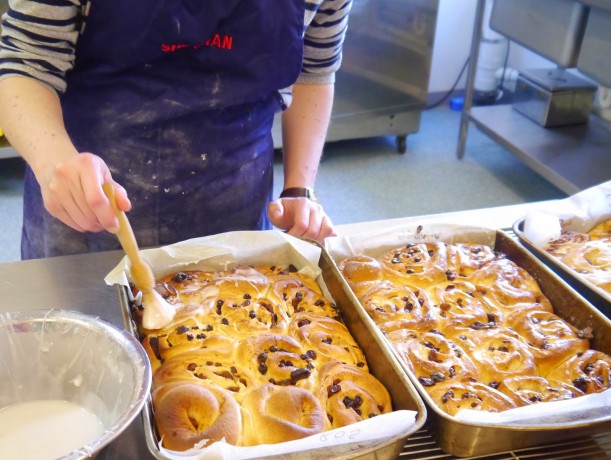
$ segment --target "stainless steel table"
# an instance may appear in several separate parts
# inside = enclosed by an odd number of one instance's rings
[[[0,263],[0,312],[54,308],[71,309],[94,315],[118,325],[123,325],[123,318],[119,303],[118,288],[104,284],[104,277],[114,268],[124,255],[121,251],[107,252],[6,263]],[[384,221],[383,225],[390,225],[427,220],[468,225],[478,225],[496,228],[510,228],[514,221],[524,216],[529,209],[539,207],[541,203],[526,204],[452,213],[396,219]],[[103,450],[96,459],[102,460],[121,460],[154,459],[146,445],[142,420],[138,416],[129,427],[110,445]],[[437,448],[428,431],[424,430],[409,442],[401,458],[428,458],[449,459],[454,457],[446,455]],[[586,442],[586,447],[597,446],[597,453],[602,452],[603,457],[588,455],[588,458],[606,458],[611,449],[610,435],[606,435],[593,442]],[[339,226],[340,233],[344,230],[375,228],[381,222],[368,222]],[[494,460],[519,458],[513,452],[486,457]],[[578,447],[576,454],[587,452]],[[559,458],[554,454],[543,458]]]
[[[99,317],[117,325],[123,325],[123,317],[118,301],[118,289],[114,286],[107,286],[104,281],[104,277],[121,259],[124,254],[120,251],[60,257],[0,264],[0,312],[17,311],[21,310],[57,308],[76,310]],[[142,420],[138,416],[128,428],[110,445],[101,452],[96,459],[107,460],[153,459],[146,445]]]

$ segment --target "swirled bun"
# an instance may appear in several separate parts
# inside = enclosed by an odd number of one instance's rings
[[[547,378],[559,382],[567,383],[577,388],[587,394],[601,392],[611,387],[611,357],[604,353],[594,350],[588,350],[582,353],[578,353],[565,361],[548,373]]]
[[[438,385],[427,389],[429,395],[442,410],[450,415],[456,415],[459,411],[464,409],[493,412],[500,412],[517,407],[512,399],[495,389],[482,383],[472,382],[455,382]]]
[[[338,267],[349,283],[354,284],[379,280],[382,275],[382,267],[379,261],[371,256],[361,255],[344,259],[339,265]]]
[[[611,219],[599,223],[587,233],[572,231],[563,232],[559,238],[547,244],[544,248],[548,253],[562,264],[575,271],[577,276],[605,291],[611,293]]]
[[[392,403],[388,391],[376,378],[362,368],[337,362],[328,362],[320,371],[320,383],[317,392],[317,396],[326,414],[325,422],[327,429],[339,428],[392,411]]]
[[[269,384],[254,388],[245,395],[241,405],[244,417],[244,438],[243,445],[250,446],[261,444],[272,444],[299,439],[320,433],[325,430],[324,417],[319,401],[310,391],[291,386],[278,386]]]
[[[467,277],[471,275],[476,271],[487,265],[499,258],[499,254],[495,253],[489,246],[481,244],[472,244],[456,243],[448,246],[449,269],[455,273],[455,276]]]
[[[156,409],[155,416],[155,423],[164,447],[168,449],[180,451],[188,449],[199,443],[206,445],[225,439],[228,443],[236,444],[240,442],[242,430],[241,415],[239,406],[231,393],[216,386],[202,382],[198,383],[184,382],[173,382],[160,387],[153,392],[152,397]]]
[[[601,222],[592,228],[588,233],[591,239],[598,239],[611,238],[611,220],[606,220]]]
[[[483,383],[494,387],[507,378],[523,375],[536,375],[535,359],[526,343],[522,341],[519,335],[510,328],[502,328],[484,329],[460,328],[453,331],[452,340],[468,354],[478,370],[478,380]]]
[[[540,375],[546,376],[550,370],[554,368],[571,356],[589,350],[589,343],[587,339],[583,338],[577,329],[556,315],[550,312],[533,310],[515,314],[508,318],[508,325],[519,334],[528,345],[535,359]]]
[[[583,392],[569,384],[549,380],[542,377],[534,376],[521,376],[506,379],[501,382],[497,389],[502,393],[509,397],[519,406],[523,406],[541,402],[560,401],[558,400],[571,399],[583,395]]]
[[[438,327],[438,319],[437,312],[424,289],[415,288],[408,285],[394,283],[387,280],[369,283],[368,288],[360,292],[359,298],[361,303],[369,315],[384,332],[388,332],[399,329],[420,330],[429,330]]]
[[[384,274],[384,278],[398,283],[403,282],[416,286],[426,286],[444,281],[452,277],[451,268],[448,263],[447,247],[444,243],[438,242],[433,243],[427,243],[409,244],[387,252],[380,260]]]
[[[477,380],[479,373],[473,361],[463,349],[440,332],[412,332],[405,329],[400,329],[387,334],[387,338],[401,358],[403,358],[420,383],[427,388],[441,382],[472,380]]]
[[[303,346],[292,337],[278,334],[269,334],[253,336],[241,341],[236,351],[235,360],[236,364],[248,371],[258,385],[275,384],[283,386],[292,385],[311,390],[316,386],[317,378],[316,367],[312,364],[313,357],[307,354]]]
[[[337,361],[358,366],[367,370],[367,362],[363,352],[354,339],[345,325],[329,317],[321,317],[308,313],[297,313],[293,317],[287,331],[288,335],[294,338],[302,345],[305,355],[311,359],[310,363],[319,368],[324,364],[330,361]]]

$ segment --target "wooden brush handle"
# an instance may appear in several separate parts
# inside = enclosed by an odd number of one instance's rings
[[[135,236],[125,213],[119,209],[116,203],[114,188],[111,183],[104,183],[102,187],[105,194],[109,200],[119,222],[119,228],[117,235],[120,243],[128,257],[132,263],[138,263],[140,260],[139,250]]]
[[[119,221],[119,228],[117,235],[120,243],[131,263],[131,273],[133,281],[137,288],[143,291],[148,291],[153,289],[155,285],[154,276],[151,269],[148,264],[143,261],[140,256],[138,247],[134,233],[125,213],[119,209],[116,203],[114,189],[111,183],[104,183],[102,187],[105,194],[108,198],[115,213]]]

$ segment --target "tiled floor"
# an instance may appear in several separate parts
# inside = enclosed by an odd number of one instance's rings
[[[419,132],[408,137],[406,154],[397,153],[393,136],[336,142],[327,145],[318,175],[317,192],[327,211],[336,224],[342,224],[490,207],[561,198],[567,195],[530,170],[508,152],[472,127],[469,131],[466,154],[462,160],[456,159],[455,151],[458,134],[460,114],[443,106],[423,113]],[[18,260],[21,222],[23,163],[18,159],[5,159],[0,161],[0,262]],[[282,185],[282,165],[279,158],[276,163],[276,193]]]

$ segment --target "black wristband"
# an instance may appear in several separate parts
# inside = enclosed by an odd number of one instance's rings
[[[313,189],[306,187],[291,187],[283,190],[280,195],[280,198],[289,198],[304,197],[312,201],[317,203],[318,201]]]

